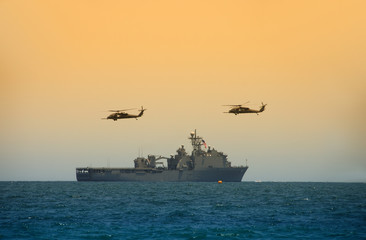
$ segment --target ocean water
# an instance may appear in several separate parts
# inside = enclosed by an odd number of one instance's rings
[[[0,182],[0,239],[366,239],[366,183],[276,183],[272,182],[212,183],[137,183],[115,182]]]

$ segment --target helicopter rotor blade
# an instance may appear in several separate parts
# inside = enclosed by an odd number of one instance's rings
[[[133,110],[137,108],[130,108],[132,109],[128,109],[116,110],[109,110],[109,112],[119,112]]]
[[[248,101],[242,104],[228,105],[222,105],[225,106],[238,107],[240,107],[249,103],[251,101]]]

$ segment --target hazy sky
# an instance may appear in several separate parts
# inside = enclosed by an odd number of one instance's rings
[[[244,165],[247,158],[249,168],[243,180],[282,181],[366,181],[366,2],[329,0],[303,1],[260,0],[200,1],[149,0],[129,1],[25,1],[1,0],[0,8],[0,180],[75,180],[75,167],[91,166],[133,167],[133,160],[140,152],[167,156],[174,153],[182,143],[190,150],[189,133],[195,129],[205,139],[206,143],[227,154],[233,165]],[[140,107],[148,108],[143,118],[115,121],[100,120],[108,115],[107,110]],[[261,102],[268,103],[267,110],[259,115],[231,115],[223,113],[228,110],[223,104],[240,104],[248,101],[251,108],[259,108]]]

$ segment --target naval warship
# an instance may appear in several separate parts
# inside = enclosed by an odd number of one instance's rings
[[[76,168],[76,177],[78,181],[119,181],[142,182],[216,182],[220,181],[227,182],[240,182],[249,166],[241,166],[233,167],[227,159],[227,155],[214,149],[206,145],[205,141],[197,135],[195,131],[190,133],[190,138],[193,149],[190,155],[186,152],[183,144],[177,151],[177,154],[166,157],[150,155],[147,158],[139,157],[134,160],[135,168],[112,168],[106,167],[96,168],[90,167],[80,168]],[[167,165],[166,167],[160,160],[166,159]]]

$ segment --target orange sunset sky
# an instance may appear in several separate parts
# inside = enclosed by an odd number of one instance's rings
[[[366,2],[330,0],[318,1],[272,1],[268,0],[228,1],[177,1],[173,0],[107,1],[23,1],[1,0],[0,8],[0,180],[75,180],[75,168],[90,166],[133,167],[133,160],[139,153],[169,156],[183,143],[190,152],[189,133],[195,129],[205,139],[206,143],[227,154],[233,165],[250,165],[243,181],[366,181]],[[139,108],[143,106],[148,109],[140,120],[128,119],[114,122],[100,119],[107,116],[109,109]],[[240,104],[249,101],[250,108],[259,108],[262,102],[267,103],[267,109],[259,115],[253,114],[236,116],[223,113],[228,110],[225,104]]]

